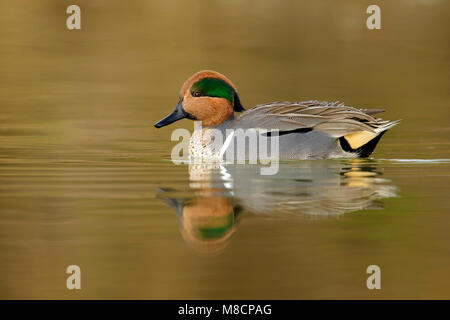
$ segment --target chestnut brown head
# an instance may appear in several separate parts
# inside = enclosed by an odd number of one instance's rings
[[[223,75],[214,71],[205,70],[198,72],[189,78],[183,85],[180,92],[178,102],[173,112],[163,119],[154,124],[158,128],[168,125],[176,121],[186,118],[194,120],[202,121],[202,126],[214,126],[226,120],[235,111],[240,112],[245,110],[241,104],[237,91],[233,84]]]

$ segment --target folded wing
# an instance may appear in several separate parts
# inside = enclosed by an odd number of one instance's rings
[[[240,115],[236,121],[243,123],[246,127],[259,128],[269,130],[277,129],[281,132],[285,132],[292,131],[297,132],[305,128],[305,132],[313,130],[319,130],[325,132],[331,136],[336,138],[345,137],[352,148],[356,148],[368,142],[379,134],[396,125],[400,121],[389,121],[374,117],[372,116],[385,110],[379,109],[358,109],[350,107],[338,102],[329,103],[324,101],[306,101],[302,102],[275,102],[256,106]]]

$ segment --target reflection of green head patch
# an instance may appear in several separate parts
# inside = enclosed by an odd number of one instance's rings
[[[203,228],[199,228],[198,230],[198,234],[199,238],[204,239],[214,239],[219,238],[222,236],[233,226],[234,222],[234,215],[235,214],[231,213],[226,217],[225,225],[219,227]]]
[[[192,85],[191,90],[191,94],[194,96],[204,96],[224,98],[228,100],[232,106],[233,100],[234,91],[232,87],[224,81],[216,78],[203,78]]]

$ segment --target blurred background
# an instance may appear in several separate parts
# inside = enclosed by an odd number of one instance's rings
[[[340,298],[450,298],[450,281],[446,274],[450,266],[450,203],[448,199],[450,180],[449,122],[450,80],[450,2],[443,0],[355,1],[239,0],[153,1],[21,1],[1,0],[0,11],[0,299],[59,299],[98,298],[171,299],[284,298],[291,299]],[[193,123],[186,120],[157,131],[152,125],[173,109],[182,83],[194,72],[209,68],[225,74],[237,86],[244,107],[277,100],[339,100],[350,106],[387,109],[382,118],[404,120],[383,137],[371,160],[291,163],[282,168],[280,181],[265,180],[239,168],[201,168],[173,164],[170,160],[172,130],[181,127],[193,130]],[[83,289],[70,291],[66,287],[66,267],[72,263],[81,266]],[[367,290],[365,269],[373,263],[382,267],[382,290]],[[66,8],[73,3],[81,6],[81,30],[66,29]],[[381,30],[366,29],[366,8],[372,3],[381,7]],[[234,186],[222,182],[224,175],[234,181]]]

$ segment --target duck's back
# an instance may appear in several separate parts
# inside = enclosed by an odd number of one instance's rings
[[[244,112],[233,120],[233,128],[251,129],[277,130],[279,138],[279,159],[314,159],[344,157],[366,157],[371,154],[382,135],[389,129],[398,123],[398,121],[389,121],[373,117],[373,115],[385,111],[381,109],[358,109],[336,102],[332,103],[316,101],[306,101],[302,102],[275,102],[256,106]]]

